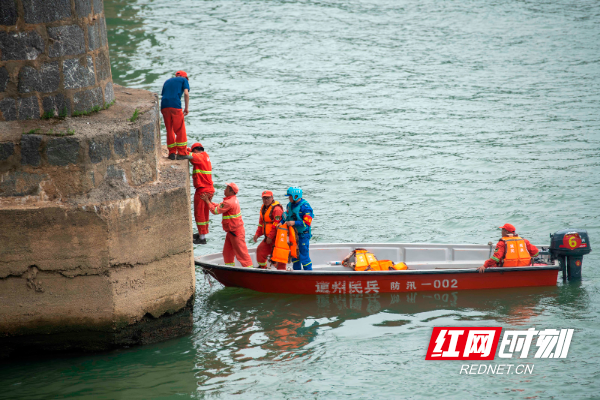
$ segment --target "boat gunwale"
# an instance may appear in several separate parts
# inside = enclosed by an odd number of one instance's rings
[[[348,275],[376,276],[387,275],[417,275],[446,274],[479,273],[476,268],[447,269],[413,270],[375,271],[317,271],[313,270],[309,271],[303,270],[296,271],[263,269],[212,264],[194,260],[195,265],[201,267],[205,270],[216,269],[226,271],[265,274],[276,274],[296,276]],[[548,265],[546,266],[506,267],[492,268],[487,268],[484,273],[524,272],[529,271],[559,270],[561,266],[555,265]]]

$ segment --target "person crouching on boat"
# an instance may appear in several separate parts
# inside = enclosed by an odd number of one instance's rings
[[[485,268],[496,267],[508,267],[527,266],[532,264],[532,258],[539,254],[539,250],[526,239],[521,238],[515,233],[516,229],[513,225],[507,223],[503,226],[498,228],[502,230],[502,237],[496,246],[493,256],[489,259],[480,267],[477,270],[481,273],[485,272]]]
[[[274,200],[272,192],[267,190],[262,193],[262,197],[263,205],[260,211],[259,224],[253,239],[256,244],[260,236],[264,236],[264,239],[257,248],[256,253],[258,268],[265,269],[267,264],[267,257],[272,254],[277,229],[276,228],[282,220],[283,208],[281,204]],[[283,263],[277,262],[276,267],[280,270],[285,270],[287,266]]]
[[[210,202],[208,193],[203,193],[202,198],[208,205],[210,212],[216,215],[222,213],[222,222],[223,230],[227,233],[223,249],[223,258],[226,265],[231,266],[235,266],[235,257],[243,267],[253,267],[251,258],[250,258],[245,241],[245,233],[240,206],[236,195],[239,190],[237,184],[233,183],[227,183],[224,193],[225,197],[221,203],[214,203]]]
[[[297,233],[298,247],[298,258],[292,258],[293,266],[293,270],[312,270],[312,263],[309,254],[309,243],[311,236],[311,226],[314,215],[311,207],[307,201],[302,198],[303,194],[302,189],[298,187],[290,187],[287,192],[289,200],[284,214],[282,223],[286,223],[289,227],[294,227]]]

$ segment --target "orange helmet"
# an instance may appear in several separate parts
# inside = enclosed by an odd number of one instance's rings
[[[191,152],[192,151],[196,148],[198,148],[202,151],[204,151],[204,148],[201,143],[194,143],[191,148]]]
[[[177,71],[175,76],[178,77],[183,77],[187,79],[188,77],[187,73],[184,71],[180,71],[182,70],[178,71]]]
[[[237,185],[234,183],[233,182],[225,184],[230,187],[231,187],[231,189],[235,192],[233,193],[237,194],[239,190]]]

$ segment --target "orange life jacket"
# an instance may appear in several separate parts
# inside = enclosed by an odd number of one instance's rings
[[[390,260],[377,260],[373,253],[369,252],[364,249],[357,249],[354,251],[355,261],[354,271],[378,271],[401,270],[407,269],[407,266],[403,263],[394,264],[394,262]]]
[[[390,270],[407,270],[408,268],[408,266],[403,262],[399,262],[390,267]]]
[[[526,266],[531,265],[531,256],[527,250],[525,240],[517,236],[512,237],[504,237],[501,239],[505,244],[505,252],[504,256],[501,261],[503,267],[513,267]]]
[[[265,209],[264,204],[261,208],[262,226],[264,235],[267,237],[273,228],[273,211],[276,206],[280,207],[283,214],[283,208],[278,201],[274,201],[269,207]]]
[[[288,227],[286,223],[278,226],[272,255],[270,260],[274,262],[288,263],[288,260],[290,253],[293,258],[298,258],[298,249],[295,231],[292,227]],[[289,242],[293,245],[289,246],[288,242]]]
[[[371,253],[364,249],[355,249],[355,261],[356,259],[354,270],[357,271],[376,270],[380,270],[378,261],[376,257]]]

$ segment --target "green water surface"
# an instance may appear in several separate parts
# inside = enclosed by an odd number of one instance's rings
[[[499,239],[497,227],[508,221],[535,244],[549,244],[549,233],[571,227],[587,229],[595,250],[600,236],[600,9],[598,1],[300,0],[105,0],[113,79],[118,84],[160,92],[163,82],[181,68],[190,73],[191,109],[186,121],[190,144],[200,140],[211,157],[218,200],[226,182],[237,182],[248,241],[257,227],[261,191],[272,190],[281,202],[288,186],[300,185],[315,211],[313,242],[388,242],[485,243]],[[92,398],[97,399],[202,398],[245,399],[497,399],[600,399],[600,251],[585,257],[582,282],[544,288],[359,296],[296,296],[263,294],[211,284],[198,272],[193,332],[188,336],[154,345],[121,350],[101,355],[14,362],[0,366],[0,399]],[[534,364],[533,374],[459,375],[461,361],[424,361],[433,326],[497,326],[516,330],[560,328],[576,329],[567,359],[511,359],[508,363]],[[207,246],[195,246],[196,255],[220,252],[224,238],[219,218],[213,218]]]

